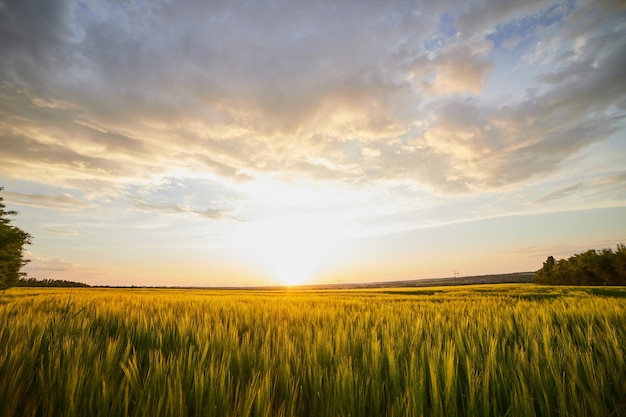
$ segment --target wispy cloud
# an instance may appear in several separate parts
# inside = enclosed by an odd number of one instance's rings
[[[191,209],[191,208],[180,204],[158,203],[150,203],[134,197],[128,196],[137,208],[150,212],[157,212],[177,214],[195,214],[207,219],[216,220],[221,220],[227,218],[231,218],[232,209],[221,209],[211,208],[200,210]]]
[[[78,231],[74,230],[67,229],[49,228],[45,230],[54,235],[65,237],[71,237],[78,236]]]
[[[95,205],[87,201],[82,200],[66,193],[62,194],[34,194],[11,191],[4,191],[3,196],[7,202],[35,207],[45,208],[59,210],[79,210],[96,207]]]
[[[556,200],[561,199],[581,191],[586,188],[585,184],[581,183],[576,183],[576,184],[554,191],[534,202],[536,204],[541,204],[552,200]]]
[[[78,267],[79,265],[63,259],[44,256],[38,255],[31,252],[27,251],[24,256],[30,260],[27,268],[29,272],[38,273],[60,273],[72,270]]]
[[[580,182],[557,189],[538,199],[531,203],[539,205],[553,201],[567,199],[574,196],[574,201],[581,200],[593,202],[604,199],[612,199],[616,201],[621,201],[626,199],[626,172],[620,172],[605,174],[592,178],[584,182]]]

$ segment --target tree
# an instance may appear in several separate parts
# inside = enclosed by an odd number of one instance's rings
[[[538,283],[546,284],[550,284],[551,278],[555,265],[555,260],[553,256],[549,256],[543,264],[543,268],[536,272],[534,276],[534,281]]]
[[[554,285],[626,285],[626,246],[619,244],[615,253],[611,249],[591,250],[574,255],[567,259],[561,259],[557,261],[551,256],[545,261],[542,268],[536,272],[533,279],[536,283]]]
[[[5,205],[2,203],[3,199],[0,195],[0,289],[4,289],[17,284],[20,278],[26,274],[20,272],[21,268],[29,262],[24,256],[24,245],[31,243],[32,236],[15,226],[11,225],[11,221],[10,216],[16,216],[18,212],[11,210],[5,210]],[[0,187],[0,192],[5,188]]]
[[[623,244],[618,244],[616,252],[614,254],[614,266],[616,274],[617,280],[621,282],[626,282],[626,246]]]

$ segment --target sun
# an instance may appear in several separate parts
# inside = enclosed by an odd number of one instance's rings
[[[249,230],[246,239],[248,243],[246,250],[246,257],[253,260],[263,274],[269,278],[273,283],[286,286],[293,286],[307,284],[318,278],[320,273],[338,253],[336,244],[321,223],[314,221],[311,217],[303,218],[299,216],[264,222],[260,222],[255,225],[254,230]]]
[[[232,245],[238,249],[245,260],[258,270],[269,283],[290,286],[319,282],[334,263],[341,262],[341,254],[347,241],[358,234],[351,215],[341,210],[354,201],[343,189],[336,189],[318,184],[300,183],[290,184],[273,181],[257,181],[252,184],[244,185],[242,189],[252,203],[245,222],[238,223],[231,231]]]
[[[259,242],[249,248],[249,254],[265,275],[276,284],[287,286],[295,286],[309,283],[316,278],[318,274],[328,262],[332,252],[330,244],[321,241],[311,234],[298,233],[294,236],[291,232],[283,231],[278,231],[274,228],[271,233]]]
[[[267,249],[263,251],[264,255],[262,262],[270,276],[279,283],[285,286],[295,286],[308,283],[314,276],[317,265],[314,253],[309,252],[310,248],[304,248],[297,244],[290,247],[281,245],[277,247]]]

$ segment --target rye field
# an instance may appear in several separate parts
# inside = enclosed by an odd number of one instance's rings
[[[485,416],[626,416],[626,287],[548,287],[524,284],[406,289],[291,291],[136,289],[60,289],[14,288],[0,293],[0,416]]]

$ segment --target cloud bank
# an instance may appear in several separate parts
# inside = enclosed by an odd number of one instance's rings
[[[358,188],[403,186],[404,198],[474,195],[535,187],[539,179],[560,174],[588,149],[617,136],[623,145],[626,104],[626,39],[625,12],[622,2],[485,1],[468,3],[451,1],[429,2],[296,2],[281,0],[235,4],[224,1],[152,1],[120,2],[9,0],[0,3],[0,176],[80,192],[90,201],[120,199],[135,209],[194,215],[218,221],[243,217],[247,197],[239,185],[269,178],[279,181],[348,184]],[[540,192],[532,206],[583,190],[576,182]],[[168,184],[161,199],[154,197],[165,178],[195,178],[195,188]],[[621,174],[618,166],[594,167],[596,175]],[[24,204],[47,199],[14,195]],[[622,195],[605,198],[624,202]]]

